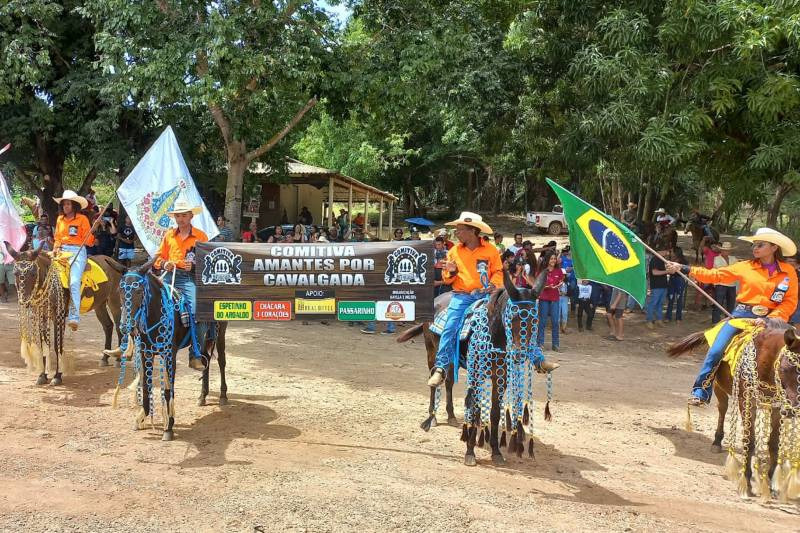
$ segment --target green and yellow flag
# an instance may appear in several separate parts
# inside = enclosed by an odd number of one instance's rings
[[[569,228],[572,257],[576,276],[581,279],[586,279],[613,286],[625,291],[638,302],[643,305],[646,297],[646,270],[644,246],[633,232],[622,224],[581,199],[551,180],[545,179],[557,194],[563,207],[564,215]]]

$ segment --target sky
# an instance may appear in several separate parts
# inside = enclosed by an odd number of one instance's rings
[[[328,1],[324,0],[320,1],[320,5],[334,16],[334,17],[339,23],[343,25],[347,20],[351,14],[351,10],[347,6],[343,5],[339,5],[331,6]]]

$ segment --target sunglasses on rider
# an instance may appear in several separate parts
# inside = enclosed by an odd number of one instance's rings
[[[760,248],[769,244],[771,244],[770,243],[763,241],[756,241],[751,244],[751,248]]]

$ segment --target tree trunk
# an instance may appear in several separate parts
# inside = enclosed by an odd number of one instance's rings
[[[777,188],[769,209],[766,222],[769,227],[776,228],[781,206],[785,198],[794,188],[794,184],[784,182]]]
[[[234,236],[238,235],[241,226],[243,186],[244,174],[248,166],[248,161],[246,155],[246,147],[244,142],[234,140],[226,145],[228,167],[227,172],[226,194],[225,199],[225,216],[231,225]]]
[[[652,177],[646,183],[644,194],[644,199],[643,206],[641,210],[641,219],[644,221],[650,221],[654,210],[653,205],[654,193],[652,185]]]
[[[466,208],[471,211],[473,208],[473,202],[474,180],[474,176],[475,172],[474,168],[468,168],[467,173]]]

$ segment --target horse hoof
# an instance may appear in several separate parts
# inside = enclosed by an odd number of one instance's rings
[[[203,407],[201,406],[206,406],[206,400],[205,396],[202,396],[198,398],[198,400],[197,405]]]
[[[108,356],[103,356],[100,361],[99,364],[100,367],[105,367],[109,366]]]
[[[219,399],[219,403],[218,401],[219,406],[225,406],[228,404],[228,400],[227,396],[220,396]]]
[[[475,455],[471,454],[467,454],[465,455],[464,464],[467,466],[475,466],[478,464],[477,463]]]
[[[711,449],[712,452],[715,453],[723,453],[723,449],[721,445],[717,444],[712,444]]]
[[[41,374],[38,378],[36,382],[36,386],[41,386],[47,384],[48,382],[47,377],[45,374]]]
[[[62,378],[58,376],[57,376],[53,378],[50,383],[51,386],[58,386],[62,385]]]
[[[173,430],[168,430],[164,432],[162,436],[162,441],[168,442],[174,440],[174,434]]]
[[[493,454],[492,457],[492,463],[496,466],[504,466],[506,463],[506,461],[502,455],[503,454]]]
[[[461,424],[458,420],[457,418],[453,417],[449,418],[448,419],[447,424],[452,427],[454,427],[461,428]]]

